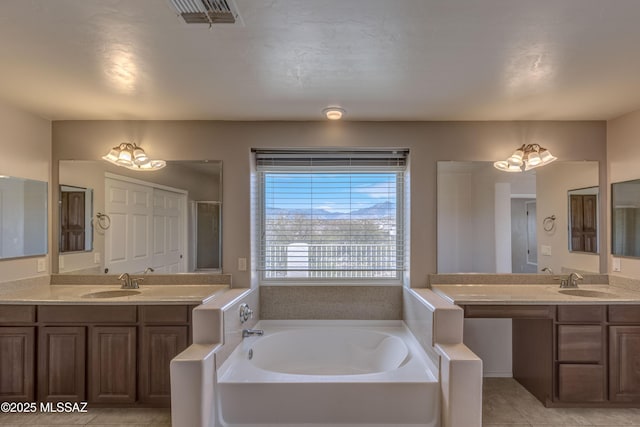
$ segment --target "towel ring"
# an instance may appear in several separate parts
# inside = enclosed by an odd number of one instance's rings
[[[110,217],[106,214],[104,214],[99,212],[96,214],[97,220],[97,224],[99,228],[103,230],[107,230],[110,226],[111,225],[111,221]]]
[[[556,217],[555,215],[552,215],[543,219],[543,229],[548,232],[552,231],[555,227],[555,223]]]

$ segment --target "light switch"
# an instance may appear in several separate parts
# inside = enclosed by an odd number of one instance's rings
[[[37,272],[45,272],[46,270],[46,258],[41,258],[37,259]]]
[[[94,262],[95,264],[99,264],[101,261],[101,253],[97,252],[95,252],[94,255]]]
[[[245,258],[238,258],[238,270],[241,271],[246,271],[247,269],[247,259]]]
[[[612,261],[612,268],[613,272],[620,272],[621,270],[621,262],[620,258],[613,258]]]
[[[551,246],[547,245],[541,245],[540,249],[541,255],[547,256],[551,256],[552,254],[552,250]]]
[[[64,258],[63,256],[59,256],[59,270],[63,270],[65,265],[64,262]]]

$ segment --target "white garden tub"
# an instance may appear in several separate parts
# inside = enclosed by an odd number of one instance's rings
[[[349,426],[412,426],[439,427],[439,387],[437,370],[402,321],[261,321],[254,328],[265,330],[263,336],[245,338],[218,370],[216,391],[219,423],[223,426],[280,426],[284,425]]]

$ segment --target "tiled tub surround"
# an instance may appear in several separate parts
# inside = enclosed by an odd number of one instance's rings
[[[381,320],[402,320],[402,296],[403,288],[397,285],[392,286],[260,286],[260,296],[261,320],[320,319]]]
[[[173,360],[171,365],[172,383],[172,420],[174,425],[203,426],[210,427],[216,426],[216,394],[221,390],[215,385],[216,371],[241,341],[241,329],[254,327],[256,319],[241,325],[238,318],[238,308],[241,303],[257,304],[258,289],[250,291],[231,290],[218,299],[194,309],[194,344]],[[440,369],[439,375],[441,427],[477,427],[481,426],[482,362],[461,343],[462,331],[455,329],[462,326],[462,311],[429,290],[419,293],[399,287],[399,292],[407,292],[405,297],[412,307],[403,314],[408,319],[405,323]],[[220,324],[219,329],[210,326]]]

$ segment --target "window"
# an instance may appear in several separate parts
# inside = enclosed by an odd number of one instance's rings
[[[310,280],[329,281],[337,279],[370,280],[399,280],[404,269],[404,177],[408,152],[400,151],[326,152],[256,151],[258,208],[258,269],[262,271],[262,279],[266,281]]]

